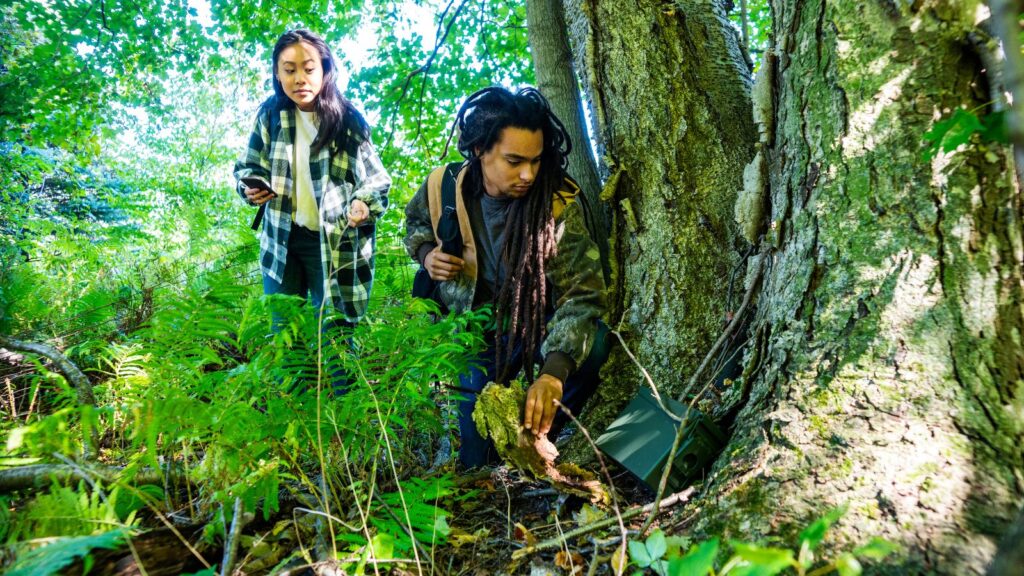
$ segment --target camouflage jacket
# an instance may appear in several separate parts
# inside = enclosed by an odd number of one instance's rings
[[[547,326],[547,335],[540,351],[545,358],[552,352],[561,352],[571,357],[577,368],[587,358],[597,333],[598,321],[605,311],[605,287],[598,248],[592,239],[586,226],[582,207],[575,199],[580,189],[567,177],[563,190],[554,196],[552,209],[556,226],[556,253],[545,264],[546,276],[553,289],[554,313]],[[437,244],[435,228],[441,208],[440,183],[444,167],[434,170],[406,206],[406,231],[404,242],[408,254],[418,262]],[[454,280],[441,283],[439,292],[443,301],[452,311],[459,312],[472,308],[477,282],[476,248],[466,204],[480,200],[462,192],[463,179],[466,173],[464,168],[456,179],[456,206],[464,247],[462,256],[465,263],[462,273]]]

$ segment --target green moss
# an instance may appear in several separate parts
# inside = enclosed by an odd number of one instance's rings
[[[809,424],[811,429],[821,438],[826,438],[830,434],[828,425],[825,417],[819,414],[812,414],[809,418]]]

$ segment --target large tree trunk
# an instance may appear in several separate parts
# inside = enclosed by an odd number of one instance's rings
[[[751,159],[755,138],[749,98],[749,75],[735,34],[719,4],[700,0],[669,3],[653,0],[565,0],[566,16],[575,59],[595,114],[611,176],[606,187],[612,207],[612,265],[616,280],[613,290],[612,328],[621,330],[632,350],[660,388],[675,396],[723,327],[730,275],[739,263],[732,209],[737,191],[741,188],[743,167]],[[621,350],[615,352],[604,371],[609,377],[589,406],[584,425],[601,431],[643,380],[634,365]]]
[[[745,191],[769,202],[764,285],[760,299],[731,443],[715,468],[694,508],[701,511],[689,530],[749,540],[772,534],[792,542],[800,529],[830,506],[850,505],[830,541],[845,548],[877,535],[904,545],[904,552],[886,562],[893,573],[981,574],[1021,503],[1024,492],[1024,284],[1022,280],[1021,201],[1008,148],[976,141],[929,161],[922,158],[922,138],[936,120],[961,107],[983,114],[989,98],[983,68],[967,39],[981,10],[974,1],[860,2],[813,0],[774,0],[774,61],[766,67],[765,90],[755,89],[755,105],[766,133],[761,155],[768,178],[765,189]]]
[[[603,263],[607,262],[608,251],[606,214],[599,201],[601,186],[585,120],[578,82],[571,60],[571,54],[567,37],[562,0],[526,0],[529,40],[538,87],[549,100],[557,117],[563,122],[573,147],[569,159],[568,171],[577,181],[593,207],[594,224]]]

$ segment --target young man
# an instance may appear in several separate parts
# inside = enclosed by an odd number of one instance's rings
[[[540,92],[530,87],[514,93],[495,86],[470,95],[455,117],[459,130],[458,149],[466,159],[456,178],[456,207],[463,246],[460,257],[444,253],[437,240],[435,226],[440,205],[440,184],[444,167],[435,170],[406,207],[406,249],[440,285],[436,293],[444,305],[457,312],[493,303],[497,330],[487,336],[489,344],[470,371],[459,378],[463,396],[469,397],[459,404],[460,462],[467,468],[493,463],[497,457],[491,444],[479,435],[471,418],[477,394],[490,380],[507,384],[523,367],[529,386],[523,420],[524,427],[553,440],[567,419],[553,400],[558,400],[576,415],[599,384],[598,371],[607,356],[606,326],[599,320],[605,309],[605,288],[598,249],[587,231],[582,194],[564,171],[571,145],[563,127]],[[543,365],[535,378],[535,361]]]

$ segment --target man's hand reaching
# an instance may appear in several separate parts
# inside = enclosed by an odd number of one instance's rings
[[[563,393],[563,382],[554,376],[543,374],[528,388],[523,423],[524,427],[532,431],[538,436],[547,434],[559,409],[554,400],[561,401]]]

